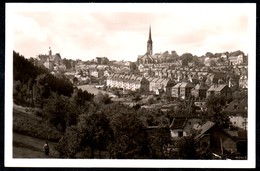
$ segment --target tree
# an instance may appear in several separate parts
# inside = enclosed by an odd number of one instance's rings
[[[94,97],[93,101],[94,99],[94,102],[96,105],[107,104],[111,103],[111,99],[107,93],[104,94],[100,92],[98,92],[98,94]]]
[[[86,91],[82,91],[82,89],[75,88],[71,98],[72,102],[80,109],[78,110],[84,110],[84,109],[86,102],[90,102],[94,97],[94,95]]]
[[[216,61],[211,59],[209,62],[209,66],[213,67],[216,66],[217,66]]]
[[[65,133],[62,137],[57,144],[55,148],[59,153],[60,158],[61,157],[70,158],[74,158],[78,151],[82,150],[82,149],[80,145],[80,136],[78,128],[76,125],[74,125],[69,127],[68,127],[65,132]]]
[[[207,119],[216,123],[219,127],[224,128],[228,128],[230,123],[230,120],[228,116],[224,112],[223,114],[223,110],[226,104],[227,100],[227,98],[223,96],[219,96],[212,95],[208,97],[206,101],[207,112],[204,114],[206,118]]]
[[[83,75],[83,71],[81,70],[80,69],[78,75],[84,76]]]
[[[129,112],[126,108],[124,113],[118,113],[111,121],[112,128],[114,133],[114,138],[112,142],[109,146],[109,150],[112,158],[123,159],[128,159],[143,158],[148,155],[147,154],[148,149],[147,146],[148,142],[147,141],[147,135],[143,125],[134,112],[129,113]]]
[[[130,68],[133,72],[134,71],[138,70],[138,68],[135,62],[130,62]]]
[[[47,100],[46,99],[46,104],[43,109],[44,113],[44,118],[51,124],[56,127],[56,128],[59,132],[64,133],[67,127],[71,126],[72,125],[76,125],[77,123],[77,119],[79,112],[77,108],[70,103],[69,99],[64,96],[61,96],[56,93],[52,95],[54,97],[52,97]]]
[[[71,64],[71,60],[69,60],[65,58],[62,60],[63,63],[66,67],[66,69],[71,69],[72,68]]]
[[[90,147],[91,151],[91,158],[94,158],[94,151],[97,150],[99,151],[99,158],[101,158],[101,151],[106,149],[110,142],[113,136],[113,132],[111,128],[110,127],[110,122],[108,118],[106,116],[103,110],[99,110],[95,107],[88,111],[90,112],[80,115],[79,128],[79,129],[81,136],[81,141],[80,146],[85,147]]]
[[[193,136],[186,136],[188,137],[183,137],[175,142],[175,146],[179,149],[179,153],[178,157],[182,159],[197,159],[197,153],[195,147],[195,141]]]
[[[206,57],[213,58],[214,57],[213,53],[209,52],[208,51],[205,55]]]
[[[158,159],[169,158],[166,153],[167,151],[167,147],[171,142],[170,135],[170,131],[169,127],[158,127],[151,129],[152,130],[147,129],[148,133],[149,154],[150,158],[154,159]]]
[[[192,62],[193,56],[191,53],[185,53],[181,55],[182,63],[183,66],[188,66],[188,63],[191,62]]]
[[[33,95],[33,83],[34,85],[33,80],[31,77],[28,81],[28,88],[27,89],[28,93],[27,93],[29,97],[30,103],[32,107],[34,106]]]

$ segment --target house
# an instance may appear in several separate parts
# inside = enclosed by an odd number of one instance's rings
[[[240,77],[237,75],[230,75],[228,78],[228,83],[229,89],[230,87],[233,91],[238,89],[239,87],[239,81]]]
[[[211,86],[215,84],[218,84],[221,79],[223,82],[226,82],[226,75],[228,74],[224,73],[211,73],[207,75],[207,78],[205,82],[208,86]]]
[[[169,93],[171,93],[171,88],[175,85],[175,81],[171,80],[173,79],[165,78],[161,83],[161,88],[162,88],[164,92]]]
[[[157,86],[157,82],[160,78],[155,77],[152,79],[150,79],[150,82],[149,91],[154,92],[158,89]]]
[[[186,136],[188,136],[192,134],[192,130],[194,129],[196,130],[199,124],[200,126],[201,122],[201,118],[197,117],[188,117],[182,116],[184,117],[174,117],[169,127],[170,127],[171,135],[172,138],[176,138]]]
[[[208,86],[202,83],[199,84],[198,84],[191,90],[191,94],[196,98],[194,99],[205,99],[207,94],[207,90],[210,88]]]
[[[131,76],[132,75],[129,74],[125,75],[125,76],[123,80],[123,89],[126,90],[130,90],[130,84],[129,80]]]
[[[105,70],[104,73],[104,77],[109,77],[110,76],[110,72],[107,70]]]
[[[203,100],[199,99],[195,99],[194,101],[194,105],[200,108],[201,111],[206,111],[206,99],[201,99]]]
[[[91,70],[90,73],[90,75],[96,78],[99,78],[100,76],[100,74],[98,70]]]
[[[145,77],[141,76],[125,74],[112,74],[111,76],[107,78],[107,86],[111,88],[115,87],[123,90],[130,90],[135,91],[138,89],[142,90],[143,91],[149,91],[149,82]]]
[[[241,77],[240,75],[239,82],[239,87],[244,89],[245,87],[247,90],[248,86],[248,79],[247,75],[242,75]]]
[[[224,110],[224,113],[228,115],[233,126],[246,130],[247,130],[248,110],[248,103],[246,98],[240,100],[238,99],[236,99],[231,102],[230,103]]]
[[[146,92],[149,91],[149,82],[145,77],[141,76],[140,76],[136,78],[135,83],[135,90],[139,90],[138,89],[142,92]]]
[[[237,143],[235,139],[228,133],[224,130],[220,128],[214,123],[210,121],[207,121],[206,123],[201,126],[201,127],[198,131],[198,133],[194,138],[196,142],[196,144],[195,145],[198,150],[205,150],[209,149],[210,150],[214,153],[220,155],[222,155],[226,153],[230,153],[237,152]]]
[[[235,56],[229,56],[228,59],[230,63],[230,65],[240,65],[244,63],[244,57],[241,53],[241,55]]]
[[[191,93],[192,88],[194,88],[194,85],[191,83],[186,82],[182,82],[182,84],[180,86],[180,97],[184,99],[188,98]]]
[[[144,69],[144,65],[143,64],[139,64],[138,69],[141,73]]]
[[[230,88],[229,88],[227,84],[221,84],[219,85],[212,85],[207,91],[207,97],[209,97],[211,95],[216,95],[228,97],[231,96],[232,93]]]
[[[172,87],[172,93],[171,91],[172,97],[176,97],[176,98],[180,97],[180,87],[182,83],[177,83],[176,85]]]

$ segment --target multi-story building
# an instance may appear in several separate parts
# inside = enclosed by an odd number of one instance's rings
[[[107,86],[112,88],[114,87],[119,88],[125,90],[130,90],[134,91],[139,90],[146,92],[144,91],[149,91],[149,82],[145,77],[141,76],[132,75],[126,74],[113,74],[108,78],[107,79]]]
[[[207,91],[209,88],[208,86],[202,83],[198,84],[193,88],[191,92],[192,92],[192,95],[196,98],[194,99],[202,100],[204,99],[205,100],[207,96]]]
[[[218,85],[212,85],[207,91],[207,97],[209,97],[211,95],[216,95],[228,97],[231,96],[232,93],[230,88],[229,88],[227,84],[220,84]]]
[[[194,88],[194,84],[186,82],[180,82],[182,83],[177,83],[176,85],[172,87],[172,97],[180,97],[184,99],[188,98],[191,93],[192,88]]]

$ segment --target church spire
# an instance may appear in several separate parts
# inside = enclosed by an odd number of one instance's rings
[[[152,44],[153,44],[152,40],[151,31],[151,25],[149,28],[149,35],[147,43],[147,54],[152,55],[153,53],[153,49]]]
[[[151,25],[149,28],[149,37],[148,41],[152,42],[151,33]]]

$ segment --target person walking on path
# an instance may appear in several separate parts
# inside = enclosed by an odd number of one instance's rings
[[[43,147],[44,151],[45,151],[45,155],[47,155],[48,157],[49,153],[49,147],[48,142],[46,142]]]

